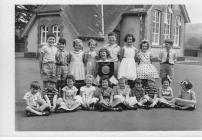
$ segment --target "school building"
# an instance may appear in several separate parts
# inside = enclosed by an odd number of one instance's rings
[[[179,57],[184,57],[185,24],[190,22],[190,20],[185,5],[44,5],[37,8],[31,19],[28,23],[21,36],[26,38],[27,42],[25,46],[27,52],[31,53],[35,53],[39,52],[40,47],[46,42],[46,36],[48,32],[53,32],[56,36],[56,40],[57,42],[61,36],[67,40],[67,50],[72,50],[72,41],[76,38],[81,38],[84,42],[84,50],[88,50],[87,43],[90,38],[95,39],[98,43],[98,49],[104,45],[107,41],[107,34],[110,32],[115,32],[117,35],[117,43],[122,47],[124,44],[124,38],[127,33],[132,33],[136,39],[135,46],[139,49],[139,44],[141,40],[145,39],[149,40],[152,53],[156,58],[159,54],[159,53],[163,48],[162,44],[166,38],[172,38],[174,41],[174,49]]]

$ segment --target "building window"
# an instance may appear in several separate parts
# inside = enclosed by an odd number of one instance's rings
[[[52,33],[54,33],[56,37],[56,43],[58,43],[60,36],[60,29],[59,25],[53,25],[52,28]]]
[[[172,10],[169,6],[167,9],[166,7],[166,10],[164,18],[164,40],[170,38],[171,36],[171,22]]]
[[[181,26],[181,17],[180,16],[176,16],[175,20],[174,29],[174,35],[173,33],[174,39],[174,46],[180,46],[180,40]]]
[[[155,10],[153,12],[152,28],[152,45],[159,45],[160,39],[160,32],[161,18],[161,11]]]
[[[41,44],[46,43],[46,39],[48,31],[48,27],[44,25],[43,24],[40,28],[40,34],[41,40]]]

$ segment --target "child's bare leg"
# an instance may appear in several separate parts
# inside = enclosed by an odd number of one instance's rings
[[[176,98],[176,103],[184,105],[193,105],[191,106],[195,105],[195,101],[189,100],[178,98]]]
[[[37,115],[42,115],[42,112],[34,110],[34,109],[29,106],[28,107],[27,105],[26,110],[31,112],[32,113],[33,113]]]
[[[48,104],[44,104],[40,106],[40,109],[42,113],[45,109],[49,108]]]
[[[158,98],[154,100],[152,100],[152,105],[151,103],[150,107],[154,107],[158,102],[159,101]]]
[[[147,101],[147,99],[143,99],[139,102],[138,103],[139,106],[143,106]]]

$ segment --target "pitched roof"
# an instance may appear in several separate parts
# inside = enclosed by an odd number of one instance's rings
[[[102,20],[101,9],[100,5],[65,5],[67,6],[63,6],[63,12],[66,18],[65,22],[71,22],[72,28],[74,28],[77,32],[79,36],[83,36],[90,37],[94,36],[97,37],[103,37],[102,34]]]
[[[35,12],[38,13],[51,12],[56,11],[60,11],[61,9],[61,5],[40,5],[36,10],[35,8]]]
[[[145,13],[152,6],[150,5],[104,5],[101,7],[102,5],[43,5],[36,9],[36,13],[35,17],[38,15],[49,14],[56,12],[59,12],[63,19],[66,25],[70,25],[70,26],[73,30],[73,31],[77,36],[84,37],[93,37],[104,38],[103,34],[106,34],[114,30],[121,20],[123,14]],[[182,5],[181,8],[184,14],[186,21],[186,22],[190,22],[185,6]],[[29,29],[32,24],[28,23],[28,26],[22,35],[26,35]],[[32,22],[36,19],[34,18],[29,22]]]

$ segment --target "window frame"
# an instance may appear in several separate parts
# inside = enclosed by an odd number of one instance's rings
[[[60,25],[56,24],[54,25],[52,25],[52,33],[54,33],[56,38],[56,42],[57,44],[61,35],[61,29]],[[55,29],[56,26],[56,31]]]
[[[41,25],[40,28],[40,43],[43,44],[47,42],[47,39],[48,27],[47,25]]]
[[[181,21],[181,17],[182,16],[178,15],[176,16],[175,17],[174,29],[173,36],[174,41],[173,46],[176,47],[180,47],[180,43],[181,33],[181,25],[182,27],[181,23],[182,25]]]
[[[170,38],[171,38],[171,30],[172,16],[172,11],[171,13],[168,6],[166,9],[166,11],[164,17],[164,33],[163,37],[164,35],[164,40]]]
[[[159,10],[155,10],[157,9],[153,10],[152,15],[152,45],[159,45],[160,43],[161,29],[161,22],[162,12]],[[159,32],[156,32],[157,31]]]

